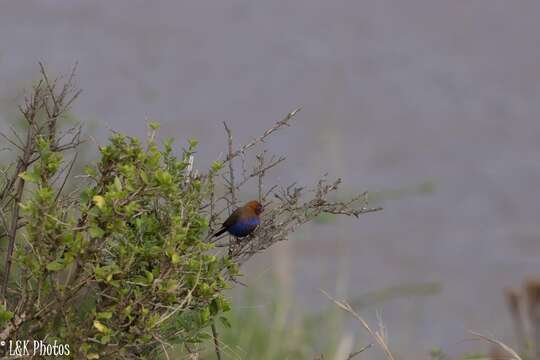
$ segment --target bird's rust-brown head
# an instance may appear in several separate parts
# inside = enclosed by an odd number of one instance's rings
[[[249,208],[253,210],[256,215],[260,215],[263,211],[264,210],[262,204],[261,205],[258,201],[252,200],[254,201],[250,201],[244,206],[247,208]]]

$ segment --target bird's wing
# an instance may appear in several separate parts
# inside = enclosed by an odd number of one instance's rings
[[[223,228],[228,228],[232,226],[240,217],[241,216],[242,208],[238,208],[227,218],[223,224]]]

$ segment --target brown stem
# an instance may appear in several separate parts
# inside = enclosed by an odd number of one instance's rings
[[[221,352],[220,347],[219,340],[219,336],[215,323],[212,323],[211,327],[214,343],[216,355],[217,360],[222,360]]]
[[[6,254],[3,283],[0,292],[0,299],[5,300],[7,288],[9,280],[13,254],[15,241],[17,233],[19,220],[20,204],[24,190],[25,182],[19,175],[27,170],[30,159],[34,151],[34,128],[33,124],[35,117],[35,113],[32,113],[28,119],[29,125],[26,142],[24,149],[23,157],[19,161],[16,172],[13,176],[18,177],[18,181],[15,196],[13,200],[13,209],[11,217],[11,223],[8,236],[9,240],[8,247]]]

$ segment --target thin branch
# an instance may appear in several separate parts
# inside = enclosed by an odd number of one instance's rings
[[[2,132],[0,132],[0,136],[3,138],[13,146],[20,150],[20,151],[24,151],[24,150],[23,146],[16,143],[12,140],[5,134]]]
[[[211,327],[213,338],[216,356],[217,360],[222,360],[221,352],[220,347],[219,340],[219,336],[215,323],[212,323]]]
[[[258,164],[258,175],[257,173],[258,179],[258,199],[260,203],[264,203],[263,196],[263,179],[265,175],[265,171],[268,170],[264,168],[264,159],[265,151],[262,152],[262,153],[257,156]],[[285,160],[284,156],[282,159],[281,161]],[[277,165],[277,163],[273,165],[273,166]]]
[[[15,241],[18,227],[20,206],[25,185],[25,180],[19,176],[19,175],[27,170],[30,159],[34,151],[35,142],[34,136],[33,127],[29,126],[27,133],[27,137],[22,158],[19,159],[17,170],[13,176],[18,181],[13,202],[13,208],[11,218],[11,222],[8,237],[8,247],[6,253],[5,263],[3,276],[2,286],[0,290],[0,299],[5,300],[6,293],[9,280]],[[28,118],[31,122],[35,117],[35,113]]]
[[[229,185],[229,192],[231,199],[231,205],[233,208],[236,204],[236,190],[234,170],[232,159],[242,152],[234,152],[233,148],[233,144],[232,133],[230,129],[224,121],[223,123],[227,134],[228,140],[228,154],[227,158],[229,171],[229,177],[228,181]]]
[[[262,168],[256,168],[248,175],[235,185],[235,190],[238,190],[254,177],[258,177],[258,186],[262,191],[262,182],[265,175],[267,171],[276,166],[282,162],[286,160],[286,157],[280,157]],[[214,200],[214,203],[219,201],[226,200],[228,195],[230,194],[230,185],[231,187],[230,174],[228,178],[223,179],[226,183],[229,189],[229,193],[223,195]],[[276,184],[275,186],[271,187],[268,191],[261,196],[262,202],[267,198],[270,193],[278,187]],[[231,162],[229,162],[229,174],[230,172],[230,166]],[[234,177],[234,171],[233,174]]]
[[[326,213],[343,215],[356,217],[362,214],[380,211],[382,208],[371,208],[367,206],[367,193],[360,194],[348,201],[330,201],[329,199],[338,188],[341,182],[340,178],[330,184],[323,177],[312,190],[308,188],[307,192],[314,194],[311,199],[302,202],[302,197],[305,189],[294,184],[280,188],[274,192],[274,200],[264,204],[266,210],[262,217],[262,223],[254,233],[245,240],[236,243],[231,254],[232,258],[240,266],[254,255],[265,250],[274,244],[288,239],[289,234],[293,232],[300,226],[314,219],[321,214]],[[357,206],[356,202],[361,202],[361,207]]]
[[[265,131],[262,135],[248,143],[242,146],[236,151],[230,152],[224,162],[228,162],[242,153],[243,153],[251,148],[256,145],[263,142],[267,137],[279,129],[285,126],[289,126],[289,123],[302,108],[303,107],[299,107],[289,113],[281,120],[275,123],[273,127]]]
[[[19,144],[23,145],[24,143],[24,142],[20,136],[17,132],[13,127],[13,126],[10,125],[9,128],[14,137],[19,141]]]
[[[55,197],[55,202],[57,201],[63,190],[71,173],[75,163],[78,156],[78,152],[76,152],[70,164],[66,174],[60,187]]]

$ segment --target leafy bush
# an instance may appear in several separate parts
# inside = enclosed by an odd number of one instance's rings
[[[0,200],[0,234],[7,244],[1,296],[4,304],[0,314],[2,329],[0,339],[45,339],[69,345],[75,358],[154,358],[172,343],[182,344],[189,350],[208,336],[202,331],[220,318],[227,327],[227,320],[220,316],[231,307],[223,292],[236,283],[240,265],[255,254],[282,240],[300,225],[323,213],[358,215],[376,210],[367,207],[365,193],[346,202],[330,202],[327,196],[338,188],[339,180],[331,183],[321,180],[315,185],[312,198],[302,202],[302,186],[272,187],[265,191],[262,179],[269,170],[285,158],[265,160],[264,152],[257,155],[253,171],[235,175],[233,160],[253,149],[267,137],[288,123],[297,112],[291,113],[253,141],[234,150],[230,128],[226,127],[229,138],[229,151],[225,161],[214,163],[208,171],[200,173],[192,167],[197,141],[191,140],[177,155],[170,139],[161,146],[156,140],[157,124],[151,123],[146,142],[114,132],[105,146],[100,146],[97,163],[85,167],[85,175],[74,178],[71,174],[76,158],[67,163],[64,158],[81,145],[81,126],[62,129],[62,121],[79,92],[73,86],[73,72],[61,87],[61,78],[50,81],[42,67],[41,78],[21,108],[26,125],[25,136],[14,134],[14,139],[2,134],[20,154],[15,164],[3,167]],[[236,192],[251,179],[258,180],[259,200],[268,205],[261,225],[254,235],[242,241],[215,239],[209,237],[227,210],[236,207]],[[220,174],[228,167],[227,177],[223,186],[216,186]],[[67,181],[75,181],[76,189],[68,193],[65,189]]]

